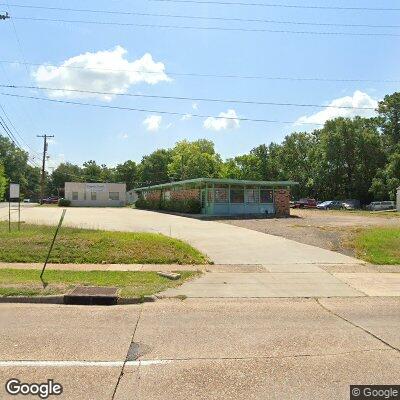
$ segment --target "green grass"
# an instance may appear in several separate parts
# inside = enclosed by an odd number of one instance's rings
[[[359,231],[355,236],[353,243],[357,257],[374,264],[400,264],[400,227],[377,227],[375,228],[371,228]]]
[[[51,263],[91,263],[96,264],[100,263],[145,264],[204,264],[208,262],[205,256],[185,242],[159,234],[149,233],[116,232],[106,231],[70,228],[65,227],[60,230],[49,261]],[[26,224],[21,224],[21,231],[14,225],[10,234],[8,230],[8,222],[0,222],[0,261],[7,262],[44,262],[56,227]]]
[[[141,297],[154,294],[169,288],[179,286],[187,280],[198,276],[200,272],[192,271],[187,271],[179,272],[182,276],[177,280],[171,280],[167,278],[159,276],[156,272],[148,272],[138,271],[133,272],[111,271],[84,271],[50,270],[46,271],[44,275],[44,280],[47,285],[44,289],[39,277],[40,270],[24,269],[0,269],[0,296],[15,296],[20,295],[29,296],[63,294],[75,286],[110,286],[119,288],[119,293],[121,297]]]

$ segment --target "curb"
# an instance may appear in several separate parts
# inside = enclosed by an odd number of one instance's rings
[[[62,295],[58,296],[36,296],[31,297],[27,296],[18,296],[0,297],[0,303],[21,303],[44,304],[64,304],[64,297],[65,296]]]
[[[5,303],[14,304],[49,304],[66,305],[64,299],[64,295],[58,296],[38,296],[34,297],[24,296],[20,296],[0,297],[0,304],[7,304]],[[141,304],[147,302],[153,302],[159,299],[155,296],[142,296],[144,297],[130,298],[122,298],[118,297],[117,301],[117,305],[126,305]]]

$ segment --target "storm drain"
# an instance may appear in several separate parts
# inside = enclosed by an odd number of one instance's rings
[[[64,304],[73,305],[102,305],[107,306],[112,305],[116,305],[118,300],[117,291],[119,289],[112,287],[88,287],[77,287],[68,294],[64,295]]]

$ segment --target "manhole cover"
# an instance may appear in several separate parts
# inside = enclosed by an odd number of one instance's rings
[[[118,288],[110,287],[97,287],[81,286],[75,288],[68,294],[64,295],[64,303],[72,305],[113,305],[117,304],[117,298],[118,300],[117,292]]]

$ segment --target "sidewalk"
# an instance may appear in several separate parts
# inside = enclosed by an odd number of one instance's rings
[[[383,296],[400,296],[400,266],[349,265],[346,270],[343,265],[290,264],[260,265],[188,265],[96,264],[48,264],[46,269],[85,271],[95,270],[106,271],[169,271],[198,270],[204,273],[200,278],[190,281],[175,289],[169,289],[159,294],[160,297],[168,297],[183,296],[191,298],[263,298],[342,297]],[[40,271],[42,264],[0,263],[0,269],[10,268],[17,269],[36,269]]]

